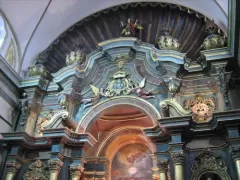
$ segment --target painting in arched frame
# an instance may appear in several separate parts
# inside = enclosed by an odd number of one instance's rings
[[[111,168],[111,180],[152,180],[152,167],[153,165],[152,160],[150,156],[151,152],[145,145],[139,144],[131,144],[125,146],[118,151],[114,157],[112,161]]]

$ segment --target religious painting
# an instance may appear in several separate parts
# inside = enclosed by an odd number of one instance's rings
[[[152,153],[151,152],[146,146],[139,144],[130,144],[132,145],[127,145],[125,146],[117,152],[113,159],[111,169],[111,179],[114,180],[152,180],[152,167],[153,165],[151,157],[148,155]]]
[[[9,65],[13,68],[15,68],[16,54],[15,48],[14,45],[12,38],[11,40],[8,47],[4,57],[5,57],[5,58]]]

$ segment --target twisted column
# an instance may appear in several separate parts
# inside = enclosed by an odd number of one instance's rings
[[[183,151],[180,151],[176,152],[171,152],[171,156],[173,160],[174,164],[175,178],[175,180],[184,180],[184,153]]]
[[[159,160],[157,163],[158,168],[159,170],[159,174],[160,180],[167,180],[168,165],[168,160]]]
[[[14,177],[16,173],[21,166],[21,164],[16,161],[7,161],[6,164],[6,178],[4,179],[8,180],[12,180]]]
[[[50,178],[48,179],[52,180],[56,180],[58,179],[58,175],[63,165],[63,162],[59,160],[50,160],[48,161],[50,172]]]
[[[82,173],[84,169],[81,165],[71,165],[69,169],[70,169],[70,180],[80,180]]]
[[[240,180],[240,146],[236,146],[234,147],[230,147],[230,151],[232,155],[232,158],[235,163],[236,168],[237,172],[238,180]]]

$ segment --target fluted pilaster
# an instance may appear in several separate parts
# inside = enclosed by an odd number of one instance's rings
[[[159,170],[159,174],[160,180],[167,180],[168,165],[168,160],[159,160],[157,163],[158,168]]]
[[[63,165],[63,162],[59,160],[50,160],[48,161],[50,173],[50,178],[48,179],[52,180],[56,180],[58,179],[58,175]]]
[[[84,169],[81,165],[71,165],[69,169],[70,169],[70,180],[79,180],[80,179]]]
[[[15,161],[7,161],[6,164],[6,178],[4,179],[8,180],[12,180],[14,177],[16,173],[21,166],[21,164],[19,162]]]
[[[232,157],[235,163],[237,172],[238,180],[240,180],[240,146],[235,146],[233,147],[232,148],[231,146],[230,151],[232,155]]]
[[[175,179],[176,180],[184,180],[184,153],[183,151],[179,151],[177,152],[171,152],[171,156],[174,163]]]

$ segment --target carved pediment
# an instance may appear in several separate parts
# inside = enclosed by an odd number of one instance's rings
[[[227,167],[225,163],[221,158],[220,156],[210,151],[210,149],[205,149],[196,159],[196,163],[193,165],[192,170],[192,180],[198,180],[201,175],[207,172],[212,172],[218,174],[222,179],[226,180],[230,180],[230,178],[228,174],[227,173]]]

